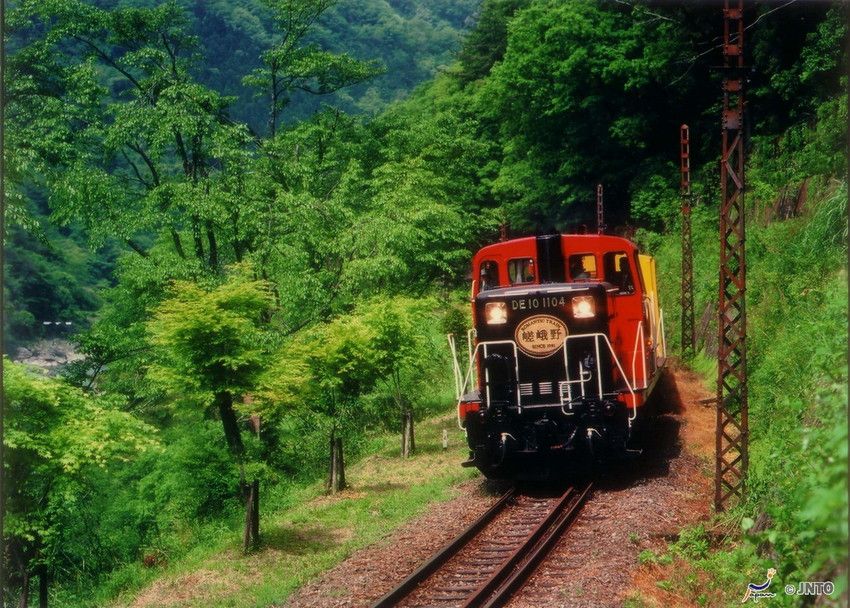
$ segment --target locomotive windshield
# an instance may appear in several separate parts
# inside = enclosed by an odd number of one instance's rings
[[[480,290],[485,291],[499,287],[498,270],[498,266],[496,262],[492,261],[485,261],[481,263],[479,277],[480,275]]]
[[[569,257],[570,278],[575,279],[597,279],[597,269],[595,256],[592,254],[574,254]]]
[[[619,288],[618,294],[629,294],[634,293],[634,284],[629,266],[627,254],[624,252],[606,252],[603,257],[603,264],[606,280],[611,283]]]
[[[508,264],[509,277],[512,285],[526,283],[534,282],[535,278],[533,259],[528,258],[511,259]]]

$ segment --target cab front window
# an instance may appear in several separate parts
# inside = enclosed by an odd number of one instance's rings
[[[508,264],[508,272],[511,284],[513,285],[517,284],[530,283],[534,282],[535,278],[534,264],[533,259],[528,258],[511,259]]]
[[[630,269],[628,257],[625,252],[608,252],[604,254],[603,263],[606,281],[614,285],[618,288],[618,294],[629,294],[634,293],[634,283]]]
[[[497,288],[499,286],[498,269],[497,263],[493,261],[483,261],[480,266],[479,277],[480,291],[484,291]]]
[[[593,279],[597,279],[597,270],[596,259],[593,254],[576,254],[569,256],[569,270],[570,278],[574,280]]]

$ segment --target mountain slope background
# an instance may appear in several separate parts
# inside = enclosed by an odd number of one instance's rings
[[[294,96],[287,112],[290,123],[308,118],[325,102],[350,113],[376,114],[393,102],[404,98],[417,86],[451,64],[465,34],[475,23],[481,0],[338,0],[319,19],[307,40],[326,50],[349,54],[360,60],[378,60],[386,72],[369,81],[330,95],[315,98],[305,94]],[[202,40],[203,63],[198,76],[202,82],[223,93],[237,97],[232,116],[259,131],[265,126],[265,104],[242,84],[242,78],[258,66],[261,52],[273,44],[275,37],[268,4],[262,0],[179,0],[191,18],[193,32]],[[106,8],[125,6],[151,7],[161,3],[154,0],[97,0],[97,4]]]

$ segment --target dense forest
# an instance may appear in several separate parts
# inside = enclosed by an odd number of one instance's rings
[[[376,0],[368,2],[325,2],[316,5],[310,29],[304,32],[304,47],[312,46],[370,62],[362,82],[345,86],[325,82],[326,91],[310,91],[305,82],[295,83],[285,93],[286,114],[279,119],[289,124],[298,123],[328,105],[354,114],[375,113],[409,93],[415,86],[451,62],[453,53],[459,48],[462,31],[472,23],[478,1],[464,2],[392,3]],[[110,241],[97,248],[94,255],[85,255],[86,236],[76,223],[58,225],[45,220],[51,211],[43,194],[30,191],[20,205],[10,235],[14,248],[8,262],[13,279],[7,284],[8,297],[6,353],[14,354],[18,347],[42,336],[67,336],[67,332],[42,323],[60,321],[83,327],[101,304],[98,288],[110,285],[118,251]],[[259,0],[239,2],[184,2],[179,5],[187,34],[197,38],[191,51],[204,57],[187,67],[199,82],[229,97],[228,115],[244,123],[252,133],[262,133],[268,130],[269,109],[263,90],[243,85],[243,79],[262,65],[262,57],[279,35],[270,6]],[[104,0],[91,3],[105,9],[155,6],[162,3],[149,0],[126,1]],[[10,42],[13,50],[20,40],[13,35]],[[80,254],[67,255],[72,249]]]
[[[566,229],[592,221],[595,183],[604,183],[609,224],[659,255],[669,319],[675,319],[678,212],[678,126],[690,124],[695,177],[698,310],[715,298],[714,249],[719,181],[719,10],[709,5],[540,0],[426,1],[241,0],[237,2],[20,0],[8,11],[7,136],[7,284],[9,351],[41,336],[43,320],[73,320],[75,346],[84,357],[50,379],[15,363],[6,366],[9,561],[15,599],[33,578],[51,582],[50,597],[59,606],[101,605],[241,518],[246,489],[254,481],[278,502],[289,500],[286,489],[324,477],[330,460],[350,460],[366,450],[371,433],[400,428],[399,419],[445,410],[450,368],[442,335],[466,326],[468,258],[506,224],[513,235]],[[750,243],[753,270],[753,409],[765,422],[753,444],[752,496],[729,521],[748,531],[759,513],[768,513],[773,527],[711,552],[703,530],[678,550],[697,567],[727,578],[764,558],[764,543],[787,556],[783,567],[814,579],[835,574],[848,532],[829,515],[846,504],[845,342],[838,328],[846,327],[846,205],[845,5],[797,4],[748,8],[750,206],[759,223]],[[777,201],[806,183],[809,204],[787,217],[772,212]],[[707,348],[692,363],[710,376],[713,356]],[[804,484],[789,483],[800,468],[814,472]],[[345,478],[331,474],[329,492],[340,488]],[[791,359],[800,375],[786,374]]]

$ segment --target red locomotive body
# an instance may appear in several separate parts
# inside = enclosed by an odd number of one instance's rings
[[[635,426],[666,358],[662,316],[658,303],[654,259],[639,253],[636,245],[627,239],[606,235],[557,235],[513,239],[484,247],[473,258],[472,311],[473,323],[468,354],[469,371],[463,375],[455,362],[459,420],[467,435],[471,455],[465,466],[476,466],[489,477],[514,477],[527,460],[550,460],[584,447],[595,454],[627,450]]]

